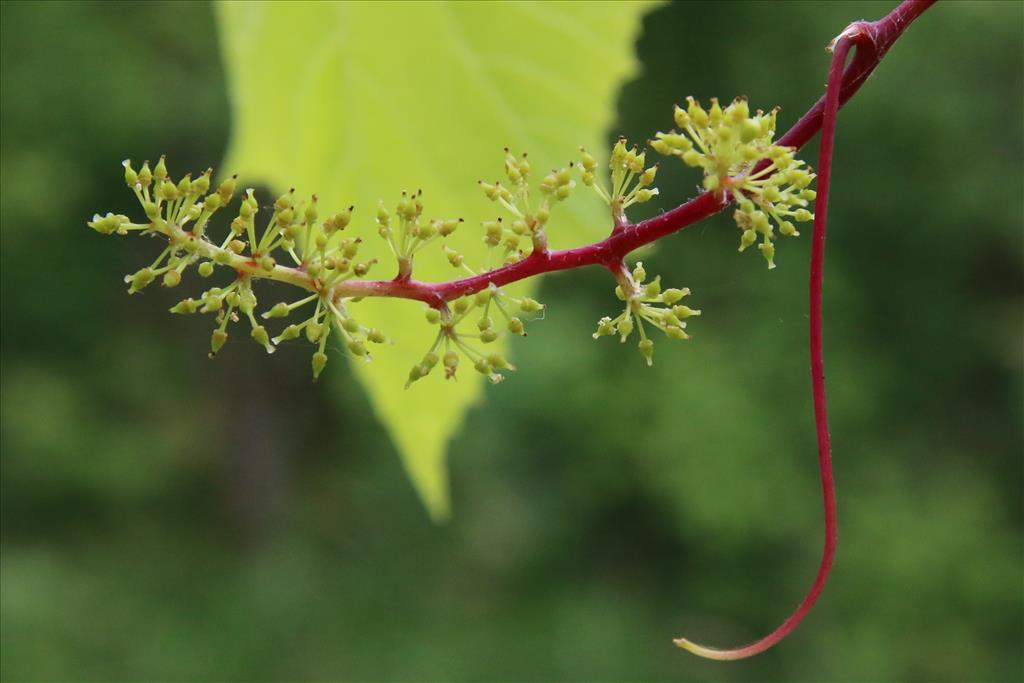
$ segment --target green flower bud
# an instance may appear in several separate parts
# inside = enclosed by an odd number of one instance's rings
[[[752,229],[748,229],[743,232],[741,236],[739,251],[741,252],[752,245],[757,239],[757,233]]]
[[[598,323],[597,331],[592,335],[594,339],[597,339],[604,336],[608,336],[615,333],[615,325],[611,318],[605,316],[600,319]]]
[[[522,299],[520,303],[520,309],[524,312],[528,313],[532,312],[536,312],[544,308],[544,305],[533,299],[528,297]]]
[[[227,339],[228,335],[226,331],[221,329],[215,329],[211,336],[211,356],[216,355]]]
[[[138,182],[138,174],[131,168],[131,159],[125,159],[122,164],[125,170],[124,175],[126,185],[133,189]]]
[[[645,359],[648,366],[653,365],[653,342],[649,339],[642,339],[638,344],[638,348]]]
[[[146,287],[155,279],[155,273],[151,268],[147,267],[138,271],[125,280],[130,283],[129,293],[134,293]]]
[[[508,330],[514,334],[525,336],[525,331],[523,321],[517,317],[511,317],[508,322]]]
[[[619,335],[624,339],[630,335],[634,328],[634,324],[631,318],[622,318],[616,325]]]
[[[150,186],[153,180],[153,176],[149,164],[148,160],[144,161],[143,165],[138,174],[138,182],[144,189]]]
[[[325,353],[319,351],[313,354],[311,363],[314,380],[318,379],[319,376],[326,365],[328,359]]]
[[[492,343],[498,338],[498,334],[492,329],[488,329],[481,331],[480,336],[481,342],[487,344]]]
[[[407,389],[415,382],[424,377],[429,373],[429,369],[422,364],[417,364],[410,369],[405,387]]]
[[[270,343],[270,339],[265,327],[259,325],[252,328],[251,333],[251,337],[258,343],[266,348],[268,353],[272,353],[274,351],[274,347]]]
[[[289,324],[278,337],[274,338],[274,343],[279,343],[282,341],[286,341],[296,339],[301,334],[301,330],[300,326],[293,324]]]
[[[180,283],[182,278],[180,273],[175,270],[165,272],[162,283],[164,287],[171,288],[178,286]]]
[[[692,309],[684,305],[674,306],[672,310],[673,315],[680,319],[685,319],[692,316],[701,316],[701,311],[697,309]]]
[[[675,303],[689,294],[689,289],[681,289],[671,288],[662,292],[662,301],[665,303],[670,305]]]
[[[165,155],[161,155],[158,162],[153,171],[153,179],[158,183],[160,183],[166,179],[168,175],[165,160]]]
[[[364,344],[357,340],[350,340],[346,345],[350,353],[358,357],[363,357],[367,356],[367,350]]]
[[[305,326],[305,330],[307,339],[310,343],[317,343],[322,335],[327,330],[322,323],[312,322]]]
[[[210,178],[213,170],[208,168],[204,173],[191,184],[190,193],[198,196],[207,192],[210,186]]]
[[[669,327],[665,328],[666,335],[672,339],[679,340],[685,340],[690,339],[690,335],[687,334],[682,328],[677,326]]]
[[[384,334],[379,330],[375,328],[371,328],[367,333],[367,338],[370,342],[379,344],[383,343],[387,340]]]
[[[432,325],[440,323],[441,314],[437,309],[431,308],[427,308],[425,312],[425,316],[428,323]]]
[[[291,312],[286,303],[280,302],[274,305],[271,309],[263,314],[263,318],[277,318],[286,317]]]
[[[795,236],[799,236],[799,233],[791,222],[785,221],[779,225],[779,231],[782,235],[794,237]]]
[[[179,302],[168,310],[174,314],[194,314],[199,309],[201,302],[191,298],[188,298]]]
[[[231,177],[223,181],[219,186],[217,192],[221,205],[227,205],[231,200],[236,188],[237,175],[232,175]]]
[[[176,187],[177,194],[182,197],[190,195],[192,183],[190,174],[186,174],[179,182]]]
[[[158,196],[164,200],[171,201],[177,198],[178,194],[176,186],[169,181],[164,180],[158,187]]]

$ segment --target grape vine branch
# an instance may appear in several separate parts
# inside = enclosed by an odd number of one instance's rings
[[[689,226],[736,203],[741,252],[763,237],[758,249],[774,269],[773,218],[783,236],[799,235],[790,220],[813,221],[809,289],[809,345],[813,402],[824,513],[824,547],[817,573],[808,592],[789,617],[762,639],[737,649],[714,649],[680,637],[674,643],[695,654],[717,660],[742,659],[765,651],[792,632],[819,599],[832,567],[837,543],[836,499],[826,407],[822,328],[822,299],[827,208],[838,110],[858,91],[904,31],[936,0],[905,0],[881,20],[852,22],[827,47],[832,53],[825,94],[774,144],[776,110],[752,114],[744,97],[722,108],[716,98],[707,112],[690,97],[687,110],[677,106],[673,116],[680,132],[660,133],[648,144],[660,154],[679,157],[686,165],[704,168],[704,193],[649,220],[630,223],[624,209],[654,197],[657,165],[645,169],[645,154],[619,140],[611,155],[612,184],[610,193],[595,178],[596,160],[582,149],[582,180],[609,203],[612,231],[604,240],[572,249],[549,251],[545,230],[551,206],[567,198],[574,184],[568,167],[550,172],[539,185],[544,198],[535,210],[530,206],[526,181],[531,169],[525,155],[519,160],[506,149],[505,169],[513,189],[481,182],[485,194],[515,216],[510,226],[499,221],[484,222],[487,245],[505,247],[505,266],[477,271],[464,264],[462,255],[445,246],[448,262],[472,275],[439,283],[414,280],[414,254],[422,247],[454,232],[462,220],[437,220],[422,224],[420,193],[401,196],[395,225],[382,203],[377,212],[378,231],[398,261],[398,275],[385,281],[363,278],[378,259],[353,264],[361,239],[331,239],[351,221],[352,207],[317,226],[316,195],[304,209],[293,201],[294,190],[278,199],[268,228],[258,237],[253,217],[260,207],[249,189],[222,245],[210,241],[204,232],[212,213],[229,202],[236,186],[234,176],[209,196],[212,168],[194,181],[189,173],[176,184],[169,180],[163,156],[152,171],[147,161],[138,173],[125,161],[125,180],[142,205],[150,222],[134,224],[124,215],[95,216],[88,226],[104,234],[160,233],[170,241],[153,265],[125,278],[134,294],[162,274],[165,287],[177,287],[186,268],[199,261],[199,275],[209,277],[217,264],[235,273],[231,286],[206,290],[201,301],[185,299],[170,310],[175,313],[216,313],[219,326],[211,336],[211,357],[226,343],[228,323],[243,314],[252,325],[251,336],[271,354],[280,342],[297,338],[302,332],[319,347],[312,360],[314,378],[325,368],[327,337],[335,326],[352,356],[370,359],[365,342],[382,343],[388,340],[380,330],[361,326],[345,306],[367,297],[403,298],[425,302],[427,322],[439,328],[423,361],[412,368],[407,386],[428,375],[444,356],[445,378],[455,377],[460,352],[493,382],[504,378],[495,370],[514,369],[501,355],[472,348],[470,338],[487,345],[499,338],[488,312],[493,309],[507,320],[509,333],[525,334],[522,320],[509,314],[507,305],[528,313],[543,308],[536,300],[513,298],[500,290],[501,286],[542,274],[593,265],[607,269],[617,281],[616,295],[627,304],[618,318],[601,318],[595,338],[617,334],[623,342],[636,328],[641,339],[638,347],[650,366],[654,347],[644,330],[645,321],[675,339],[687,339],[685,318],[702,313],[679,303],[689,289],[662,289],[659,277],[648,283],[642,263],[628,272],[624,259],[638,248]],[[261,315],[264,319],[286,317],[294,310],[315,303],[315,313],[300,325],[291,324],[273,340],[254,314],[257,301],[250,282],[259,279],[277,280],[307,290],[302,300],[279,303]],[[817,193],[808,187],[814,177],[793,154],[820,131]],[[475,334],[455,329],[476,306],[482,310]],[[270,254],[279,248],[294,260],[296,267],[281,266]],[[530,235],[530,252],[519,249],[520,236]],[[293,249],[301,243],[302,259]],[[805,208],[813,200],[813,215]]]

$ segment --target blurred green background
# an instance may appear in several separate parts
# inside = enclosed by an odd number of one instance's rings
[[[95,210],[132,211],[118,162],[168,151],[178,168],[216,166],[226,146],[230,114],[212,14],[206,3],[2,3],[2,16],[2,270],[2,522],[0,672],[4,680],[650,680],[908,681],[1019,680],[1024,664],[1022,405],[1024,4],[941,2],[914,25],[839,119],[826,284],[826,353],[841,525],[839,556],[825,598],[785,644],[748,662],[705,663],[674,648],[669,638],[683,634],[718,646],[742,644],[773,628],[803,595],[820,555],[821,521],[805,342],[808,238],[785,242],[771,274],[755,254],[736,255],[737,231],[725,215],[664,240],[644,261],[667,281],[689,286],[704,314],[689,345],[660,344],[655,369],[646,371],[634,350],[589,340],[593,324],[615,305],[605,273],[581,270],[547,278],[540,293],[550,312],[513,351],[520,370],[471,413],[451,452],[454,519],[442,528],[429,523],[386,436],[342,363],[328,369],[338,382],[309,382],[308,350],[297,344],[268,360],[255,344],[234,344],[213,363],[205,358],[209,325],[164,312],[179,296],[159,290],[128,298],[119,279],[155,253],[152,241],[104,239],[83,225]],[[822,92],[827,62],[823,46],[851,19],[884,15],[892,3],[678,3],[648,15],[637,48],[644,72],[623,88],[615,130],[641,140],[667,125],[671,104],[685,97],[748,95],[756,105],[782,104],[784,128]],[[695,175],[663,164],[661,209],[694,193]]]

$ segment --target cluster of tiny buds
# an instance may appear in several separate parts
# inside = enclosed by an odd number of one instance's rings
[[[624,310],[614,318],[606,316],[601,318],[593,338],[597,339],[604,336],[618,335],[623,344],[635,329],[639,335],[638,348],[648,366],[652,365],[654,341],[647,334],[645,322],[660,330],[670,339],[681,340],[691,339],[686,330],[686,318],[700,315],[701,311],[678,303],[691,293],[689,289],[662,289],[659,275],[647,283],[647,274],[642,263],[638,262],[631,273],[623,266],[615,275],[619,283],[615,290],[616,297],[625,302]]]
[[[269,218],[261,228],[256,220],[261,208],[251,189],[245,191],[224,240],[212,240],[207,232],[211,217],[230,202],[236,191],[236,176],[229,177],[210,193],[212,169],[193,180],[189,174],[176,182],[170,178],[163,155],[153,169],[147,161],[137,171],[128,159],[123,163],[126,183],[135,194],[148,221],[135,223],[122,214],[95,215],[87,225],[102,234],[150,233],[164,236],[168,244],[152,263],[125,278],[133,295],[161,278],[164,288],[176,287],[191,266],[204,278],[212,277],[219,266],[231,274],[230,282],[208,288],[197,298],[185,298],[169,309],[176,314],[211,314],[215,320],[209,354],[214,357],[229,339],[229,324],[245,320],[250,325],[249,336],[271,353],[283,342],[304,337],[316,347],[311,362],[314,379],[320,375],[328,361],[328,342],[335,334],[350,357],[370,360],[369,346],[389,341],[381,330],[362,325],[351,313],[362,296],[346,293],[343,283],[367,276],[377,259],[357,260],[362,238],[341,235],[351,223],[354,206],[320,221],[315,194],[307,201],[296,198],[294,189],[276,198]],[[501,371],[514,369],[500,354],[484,349],[505,332],[526,336],[522,314],[538,313],[544,307],[533,299],[516,297],[493,285],[486,290],[427,310],[427,321],[440,327],[432,348],[410,374],[410,382],[428,374],[443,352],[446,378],[455,377],[460,355],[468,358],[475,369],[496,382],[502,378]],[[525,256],[545,243],[543,230],[553,205],[566,197],[573,184],[566,169],[551,172],[540,184],[541,200],[532,207],[526,182],[529,170],[525,157],[515,160],[507,152],[506,169],[512,191],[496,184],[484,188],[515,215],[509,229],[514,235],[533,237],[525,252],[508,234],[495,241],[491,222],[484,222],[484,242],[491,247],[505,244],[504,262]],[[378,233],[397,261],[396,283],[411,278],[415,254],[427,246],[452,234],[463,223],[462,219],[424,219],[422,192],[403,193],[392,213],[380,202],[375,218]],[[263,278],[298,286],[304,293],[295,300],[276,302],[259,314],[259,302],[252,283]],[[273,337],[263,322],[288,317],[304,309],[305,317],[286,326]],[[478,271],[468,267],[462,255],[445,245],[444,251],[452,265],[474,274],[491,269],[487,264]],[[459,325],[475,311],[480,311],[472,335]],[[292,263],[279,265],[279,258]]]
[[[505,379],[500,371],[516,369],[501,354],[487,348],[504,334],[527,335],[521,314],[534,314],[543,310],[544,305],[529,297],[516,297],[493,285],[472,295],[456,299],[450,307],[439,309],[428,307],[425,313],[427,322],[438,327],[434,340],[421,361],[410,370],[406,387],[428,375],[441,360],[447,378],[454,378],[462,356],[471,363],[474,369],[495,384]]]
[[[646,154],[634,146],[630,147],[625,138],[620,137],[613,147],[609,161],[611,189],[606,189],[595,173],[598,167],[598,162],[584,147],[580,148],[581,157],[582,181],[586,186],[593,187],[599,196],[609,205],[613,217],[617,226],[626,223],[625,210],[634,204],[647,202],[660,193],[657,188],[652,187],[657,173],[657,165],[646,167]]]
[[[547,253],[548,245],[545,229],[555,205],[567,199],[575,185],[568,167],[552,170],[543,177],[538,187],[540,198],[533,199],[529,182],[531,167],[526,153],[517,158],[505,147],[504,169],[508,184],[504,186],[499,180],[492,183],[479,181],[479,185],[487,198],[501,207],[506,215],[483,223],[485,234],[483,239],[490,252],[500,247],[499,265],[512,263],[535,253]],[[490,258],[487,267],[491,267]]]
[[[245,190],[224,238],[212,239],[208,233],[211,217],[229,204],[236,192],[236,176],[229,177],[212,190],[212,170],[172,180],[163,155],[152,168],[147,160],[137,171],[129,160],[123,161],[125,182],[135,195],[147,220],[136,223],[123,214],[95,215],[87,225],[102,234],[152,233],[166,238],[166,246],[151,264],[124,278],[132,294],[159,280],[167,289],[178,286],[189,267],[208,279],[220,268],[231,280],[176,303],[170,310],[178,314],[209,314],[216,320],[210,343],[212,357],[227,343],[230,323],[248,322],[249,336],[271,353],[283,342],[304,337],[315,346],[311,366],[316,379],[327,364],[328,341],[334,338],[351,358],[370,360],[369,347],[389,341],[382,330],[359,323],[351,311],[365,296],[410,296],[408,288],[425,285],[411,281],[416,255],[454,233],[465,222],[460,218],[425,218],[422,191],[402,194],[392,212],[381,201],[375,216],[376,231],[396,261],[397,274],[391,281],[364,281],[378,259],[358,259],[362,238],[343,236],[353,219],[354,206],[321,220],[316,195],[301,200],[293,189],[276,198],[262,227],[256,220],[261,208],[251,189]],[[658,133],[649,144],[657,152],[703,170],[705,188],[737,203],[734,219],[741,230],[740,252],[761,239],[758,248],[773,269],[775,232],[791,237],[799,234],[792,223],[814,219],[807,207],[816,195],[809,187],[815,176],[794,156],[793,149],[773,144],[777,111],[750,113],[745,99],[738,98],[723,109],[714,98],[708,111],[690,97],[686,108],[675,107],[676,130]],[[459,251],[443,243],[442,252],[453,267],[474,277],[529,257],[548,254],[547,230],[553,207],[569,198],[576,184],[575,173],[608,204],[616,232],[628,224],[625,210],[656,197],[657,165],[647,166],[646,154],[620,137],[611,150],[607,186],[599,176],[597,159],[581,147],[581,163],[550,170],[532,189],[529,158],[504,150],[504,181],[479,182],[485,197],[501,207],[503,216],[482,222],[487,261],[474,270]],[[525,335],[524,318],[544,310],[534,299],[513,296],[494,284],[452,300],[433,299],[425,319],[438,330],[423,359],[410,370],[407,386],[428,375],[440,362],[446,378],[454,378],[462,358],[494,383],[513,367],[492,345],[502,334]],[[688,339],[686,319],[701,312],[679,303],[689,289],[661,289],[660,278],[649,281],[641,263],[630,272],[621,262],[615,272],[617,297],[626,304],[620,315],[600,319],[595,337],[618,335],[623,343],[636,329],[640,338],[638,347],[648,364],[653,360],[653,342],[646,332],[648,323],[672,339]],[[263,278],[297,286],[303,293],[294,300],[277,302],[261,312],[253,283]],[[300,317],[272,337],[263,321],[290,317],[302,309]]]
[[[738,98],[723,109],[715,98],[707,111],[692,97],[687,99],[687,108],[675,106],[674,115],[677,130],[658,133],[650,145],[657,153],[680,158],[686,165],[703,169],[706,190],[724,192],[740,206],[733,216],[741,232],[739,251],[745,250],[761,236],[762,240],[758,247],[771,269],[775,267],[774,223],[782,235],[791,237],[799,234],[791,221],[804,222],[813,220],[813,214],[806,208],[816,195],[809,187],[815,176],[794,154],[794,149],[773,144],[778,108],[766,113],[760,110],[751,116],[746,98]]]

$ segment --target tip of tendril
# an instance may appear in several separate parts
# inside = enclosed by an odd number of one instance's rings
[[[672,641],[675,645],[693,654],[704,658],[723,661],[743,658],[747,655],[740,650],[724,650],[702,646],[695,643],[685,638],[677,638]]]

